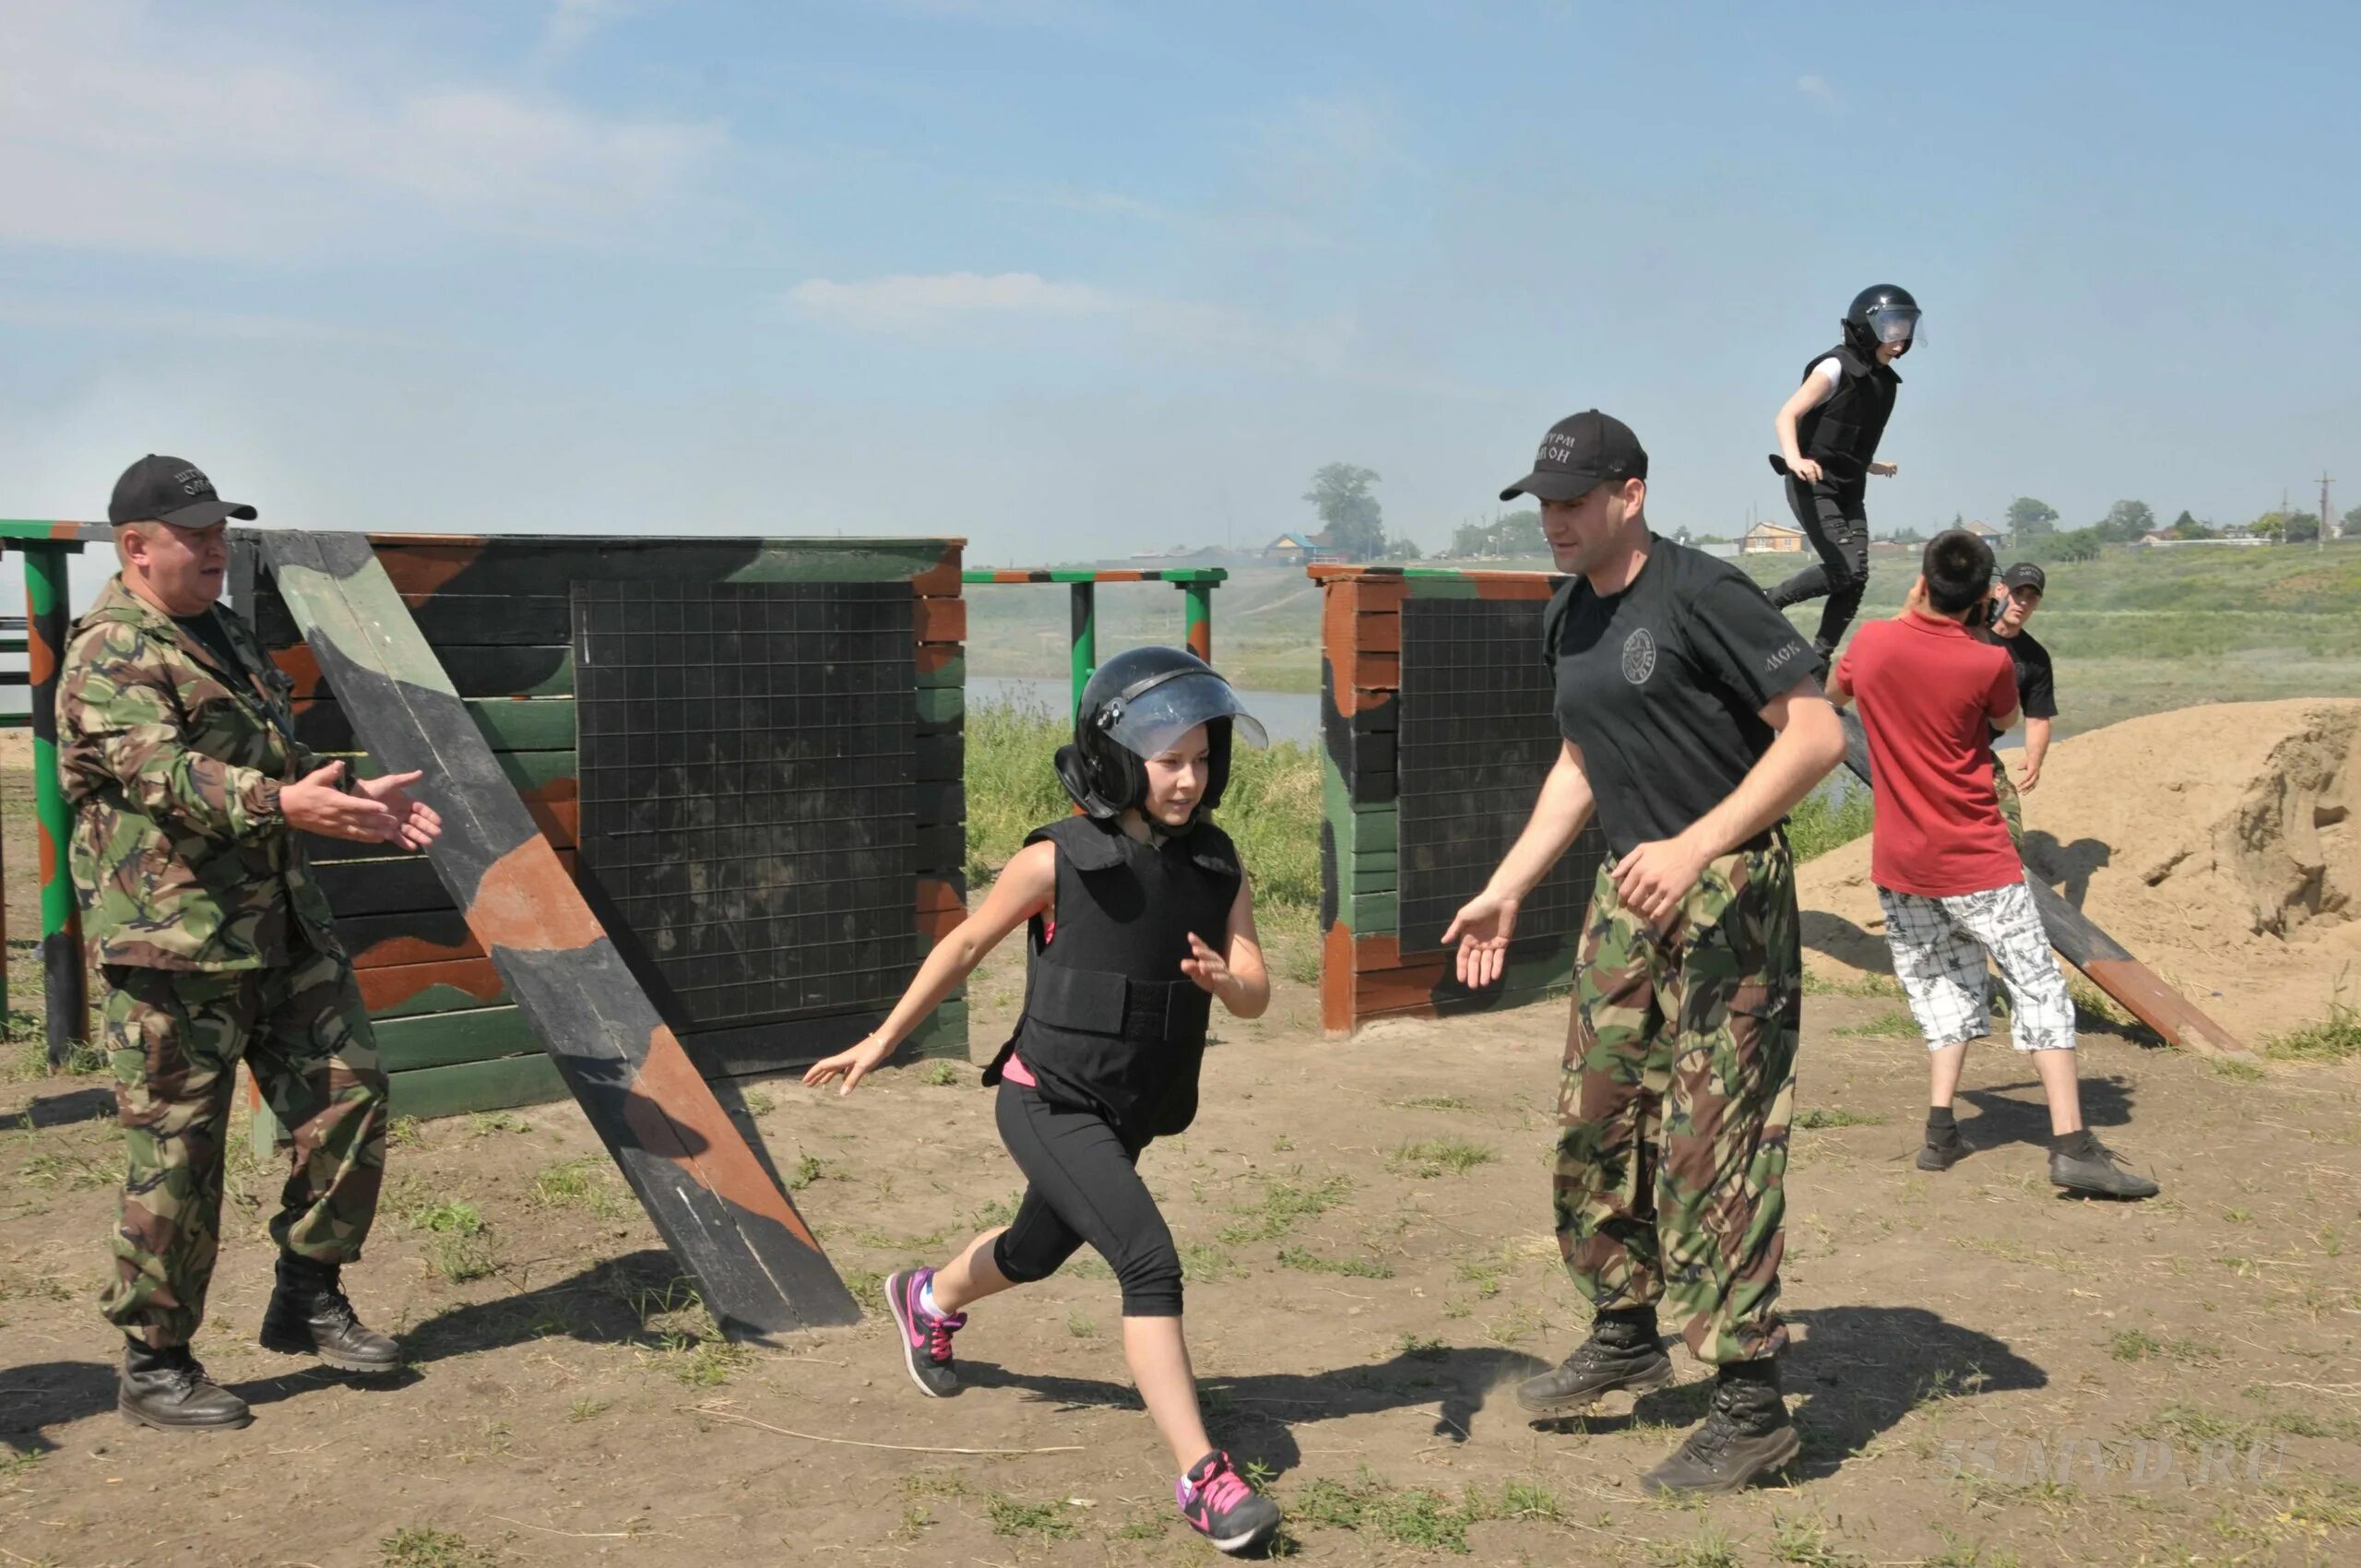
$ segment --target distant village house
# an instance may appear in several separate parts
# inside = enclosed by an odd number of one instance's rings
[[[1740,552],[1745,554],[1764,553],[1800,553],[1804,547],[1804,534],[1798,529],[1765,521],[1757,523],[1748,529],[1741,541]]]
[[[1334,558],[1334,553],[1327,549],[1325,533],[1286,532],[1280,535],[1263,550],[1264,560],[1275,564],[1298,567]]]

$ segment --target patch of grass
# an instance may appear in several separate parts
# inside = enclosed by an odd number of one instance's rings
[[[1864,1023],[1837,1028],[1833,1032],[1840,1036],[1888,1038],[1916,1036],[1919,1031],[1914,1016],[1905,1009],[1891,1009]]]
[[[426,1526],[409,1526],[380,1539],[382,1568],[488,1568],[499,1561],[491,1548],[474,1544],[457,1533]]]
[[[1405,1333],[1398,1339],[1394,1348],[1396,1356],[1416,1360],[1441,1360],[1446,1353],[1446,1348],[1439,1338]]]
[[[865,1313],[872,1314],[884,1313],[886,1309],[883,1289],[885,1275],[878,1271],[860,1269],[848,1269],[840,1273],[848,1291]]]
[[[1936,1528],[1946,1543],[1946,1550],[1926,1561],[1926,1568],[2021,1568],[2022,1560],[2015,1551],[1999,1549],[1987,1556],[1982,1545],[1964,1541],[1947,1526],[1938,1524]]]
[[[421,1203],[410,1208],[405,1217],[413,1229],[425,1233],[424,1261],[430,1272],[455,1285],[489,1276],[496,1266],[487,1226],[476,1206],[462,1199]]]
[[[2361,1055],[2361,1011],[2339,1002],[2331,1004],[2327,1016],[2314,1024],[2267,1039],[2261,1046],[2262,1055],[2277,1060],[2338,1063]]]
[[[1371,1260],[1330,1258],[1318,1255],[1299,1246],[1290,1245],[1280,1249],[1276,1261],[1283,1266],[1299,1271],[1364,1278],[1393,1278],[1395,1272],[1391,1265]]]
[[[760,1088],[752,1088],[743,1091],[740,1097],[749,1115],[758,1118],[770,1114],[776,1108],[777,1102],[769,1093]]]
[[[515,1134],[528,1131],[528,1124],[520,1117],[505,1111],[471,1113],[469,1119],[469,1136],[481,1137],[497,1134]]]
[[[1385,1483],[1365,1467],[1350,1484],[1326,1479],[1314,1479],[1294,1492],[1283,1505],[1293,1526],[1372,1533],[1389,1543],[1461,1555],[1471,1552],[1465,1533],[1470,1525],[1495,1513],[1478,1489],[1469,1488],[1457,1501],[1427,1488],[1400,1488]]]
[[[801,1156],[786,1176],[785,1186],[790,1191],[799,1191],[823,1180],[831,1179],[836,1173],[828,1163],[809,1153]]]
[[[387,1124],[386,1142],[389,1147],[411,1146],[422,1142],[423,1125],[420,1118],[409,1115],[398,1115],[392,1118]]]
[[[1558,1495],[1543,1483],[1513,1480],[1503,1484],[1499,1512],[1501,1518],[1558,1522],[1564,1517],[1564,1507]]]
[[[745,1347],[726,1340],[694,1287],[683,1279],[671,1282],[660,1291],[643,1291],[635,1302],[643,1331],[656,1339],[656,1359],[668,1374],[693,1389],[722,1386],[749,1356]]]
[[[1851,786],[1849,776],[1840,785],[1818,788],[1791,810],[1787,821],[1787,835],[1794,861],[1800,864],[1869,833],[1873,815],[1872,796],[1868,790]]]
[[[1100,1332],[1096,1322],[1087,1315],[1079,1312],[1069,1312],[1067,1318],[1067,1330],[1071,1336],[1082,1339],[1095,1339]]]
[[[624,1199],[599,1162],[586,1158],[564,1162],[545,1168],[536,1175],[528,1190],[529,1200],[546,1206],[572,1206],[585,1209],[598,1218],[613,1218],[625,1212]]]
[[[1412,1142],[1387,1157],[1388,1167],[1397,1172],[1428,1180],[1448,1174],[1461,1174],[1497,1158],[1494,1150],[1454,1136]]]
[[[1288,1233],[1299,1220],[1318,1215],[1344,1201],[1352,1187],[1349,1180],[1338,1174],[1310,1184],[1296,1179],[1301,1175],[1299,1167],[1287,1177],[1264,1178],[1260,1195],[1253,1204],[1235,1211],[1246,1218],[1222,1229],[1218,1240],[1228,1245],[1276,1239]]]
[[[1062,1501],[1031,1502],[995,1492],[985,1499],[987,1515],[994,1534],[1005,1537],[1029,1537],[1046,1542],[1077,1538],[1081,1533],[1071,1504]]]
[[[938,1058],[931,1063],[921,1076],[921,1081],[930,1087],[945,1087],[956,1086],[962,1080],[962,1075],[950,1060]]]
[[[1814,1515],[1774,1515],[1771,1554],[1774,1562],[1801,1568],[1863,1568],[1863,1558],[1829,1544],[1830,1525]]]
[[[1473,1284],[1479,1298],[1489,1299],[1499,1294],[1501,1288],[1501,1277],[1506,1265],[1497,1258],[1460,1264],[1454,1270],[1454,1278]]]
[[[1811,1130],[1863,1125],[1880,1125],[1887,1120],[1881,1115],[1859,1112],[1838,1107],[1816,1107],[1805,1108],[1792,1119],[1791,1126],[1797,1129]]]
[[[74,1150],[46,1148],[29,1157],[20,1169],[19,1179],[27,1184],[45,1191],[62,1188],[70,1191],[89,1190],[116,1184],[124,1179],[120,1158],[110,1159]]]
[[[1234,1259],[1226,1248],[1213,1243],[1198,1242],[1180,1247],[1179,1251],[1185,1281],[1191,1283],[1211,1282],[1233,1277],[1238,1271]]]
[[[2187,1365],[2204,1365],[2218,1362],[2223,1355],[2217,1348],[2197,1341],[2184,1338],[2160,1339],[2141,1329],[2118,1331],[2108,1341],[2109,1353],[2115,1360],[2130,1362],[2155,1360],[2166,1360]]]
[[[1701,1526],[1697,1537],[1690,1542],[1651,1544],[1649,1561],[1654,1568],[1744,1568],[1744,1563],[1729,1536],[1718,1526],[1709,1522]]]
[[[2209,1062],[2210,1071],[2218,1078],[2234,1082],[2255,1082],[2264,1080],[2269,1075],[2259,1063],[2236,1058],[2216,1057]]]
[[[0,1482],[14,1482],[28,1479],[43,1459],[45,1450],[28,1449],[0,1454]]]
[[[1013,1221],[1023,1196],[1021,1190],[1003,1199],[987,1200],[970,1214],[969,1222],[974,1229],[979,1230],[1006,1226]]]
[[[1473,1101],[1458,1096],[1430,1096],[1384,1102],[1397,1109],[1442,1111],[1473,1112],[1479,1109]]]
[[[1898,980],[1889,974],[1865,973],[1851,980],[1830,978],[1807,967],[1800,988],[1806,995],[1821,994],[1848,996],[1857,998],[1903,1000],[1904,993]]]
[[[611,1408],[612,1400],[594,1397],[584,1397],[576,1400],[569,1407],[568,1420],[577,1423],[594,1419]]]

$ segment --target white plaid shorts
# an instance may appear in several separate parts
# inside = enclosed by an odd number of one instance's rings
[[[1930,1051],[1961,1044],[1990,1034],[1987,956],[1998,967],[2011,999],[2012,1044],[2021,1051],[2075,1048],[2074,1007],[2027,885],[2019,882],[1993,889],[1938,898],[1879,887],[1890,950],[1911,1010]]]

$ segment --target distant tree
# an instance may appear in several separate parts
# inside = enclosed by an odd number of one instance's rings
[[[1893,542],[1904,544],[1923,544],[1926,536],[1913,527],[1904,525],[1890,531],[1883,537]],[[1953,528],[1964,526],[1955,518]]]
[[[2118,500],[2110,509],[2104,520],[2096,526],[2096,531],[2104,541],[2125,543],[2130,542],[2155,529],[2157,524],[2152,509],[2142,500]]]
[[[2361,505],[2357,505],[2343,515],[2340,537],[2351,539],[2361,535]]]
[[[1345,463],[1331,463],[1317,470],[1303,499],[1311,504],[1321,518],[1332,549],[1352,559],[1371,560],[1382,557],[1386,546],[1381,506],[1370,489],[1381,476],[1370,469]]]
[[[1495,526],[1501,554],[1511,557],[1529,556],[1548,553],[1548,548],[1538,509],[1526,509],[1507,514],[1500,518]]]
[[[2281,522],[2281,537],[2288,543],[2313,542],[2318,540],[2319,534],[2319,520],[2317,515],[2307,512],[2297,511],[2278,515]]]
[[[1422,559],[1423,553],[1417,542],[1405,535],[1388,540],[1381,559],[1397,562],[1416,562]]]
[[[2056,509],[2037,499],[2021,496],[2011,503],[2007,513],[2010,532],[2015,544],[2022,549],[2034,547],[2055,533],[2055,525],[2059,516]]]
[[[2195,540],[2212,537],[2212,530],[2204,524],[2194,518],[2190,513],[2184,509],[2166,531],[2169,537],[2177,540]]]
[[[1478,558],[1489,553],[1491,532],[1489,526],[1482,523],[1465,523],[1458,526],[1453,532],[1450,552],[1453,557],[1463,559]]]
[[[2104,524],[2054,535],[2046,541],[2047,552],[2053,559],[2073,562],[2085,562],[2097,559],[2107,538]]]

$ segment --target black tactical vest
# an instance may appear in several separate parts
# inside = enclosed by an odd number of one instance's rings
[[[1805,366],[1806,380],[1821,359],[1836,358],[1843,374],[1830,396],[1797,420],[1797,444],[1802,456],[1821,463],[1827,481],[1850,484],[1864,480],[1893,407],[1900,378],[1892,368],[1845,344],[1814,356]]]
[[[1141,843],[1113,826],[1076,815],[1032,831],[1025,844],[1049,840],[1057,849],[1053,933],[1038,916],[1031,923],[1026,1004],[1016,1032],[985,1074],[985,1083],[996,1083],[1011,1053],[1019,1051],[1043,1094],[1054,1100],[1098,1111],[1130,1140],[1180,1133],[1192,1121],[1212,998],[1180,971],[1192,932],[1216,951],[1225,951],[1229,912],[1243,879],[1234,846],[1223,830],[1208,823],[1157,844]]]

